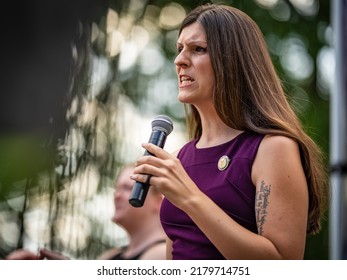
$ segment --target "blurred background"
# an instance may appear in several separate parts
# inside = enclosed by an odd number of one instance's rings
[[[171,153],[187,140],[185,128],[183,105],[177,102],[177,83],[173,61],[176,54],[175,44],[179,25],[187,13],[198,4],[212,1],[131,0],[127,1],[107,0],[35,0],[7,1],[1,12],[0,21],[2,42],[1,47],[0,156],[0,259],[16,248],[24,248],[35,251],[44,246],[78,259],[93,259],[105,249],[127,243],[124,231],[112,223],[114,181],[122,165],[132,162],[144,152],[140,143],[147,142],[151,131],[151,121],[156,115],[166,114],[174,120],[174,130],[167,140],[165,149]],[[212,2],[232,5],[251,15],[263,32],[276,68],[292,104],[308,132],[323,150],[329,163],[329,110],[335,68],[331,2],[327,0],[233,0]],[[321,234],[308,237],[305,259],[329,259],[329,218],[327,212]]]

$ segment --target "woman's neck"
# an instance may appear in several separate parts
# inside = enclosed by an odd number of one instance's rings
[[[217,114],[210,114],[207,116],[201,115],[202,133],[196,145],[197,148],[204,148],[216,146],[230,141],[240,134],[242,131],[231,128],[222,121]]]
[[[163,231],[159,220],[153,219],[151,224],[151,222],[146,223],[146,226],[141,227],[128,232],[129,234],[129,244],[125,252],[123,253],[127,256],[132,256],[140,252],[144,249],[149,245],[158,240],[162,240],[165,239],[165,234]]]

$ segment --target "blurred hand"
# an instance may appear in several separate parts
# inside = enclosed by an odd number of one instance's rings
[[[8,255],[7,255],[6,259],[9,260],[38,260],[42,259],[42,257],[27,250],[23,249],[19,249],[14,251]]]
[[[39,251],[41,259],[56,260],[69,260],[69,258],[68,257],[61,254],[57,252],[48,250],[46,249],[40,249]]]

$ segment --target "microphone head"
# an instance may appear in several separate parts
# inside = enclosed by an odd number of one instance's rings
[[[167,135],[168,135],[172,132],[173,128],[173,123],[171,119],[168,116],[164,115],[157,115],[153,120],[151,124],[152,124],[152,131],[158,130],[162,131]]]

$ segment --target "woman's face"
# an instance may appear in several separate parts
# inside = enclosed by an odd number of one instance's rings
[[[198,108],[202,106],[210,105],[213,103],[212,98],[215,80],[214,73],[211,64],[210,58],[207,47],[207,42],[205,33],[201,25],[196,22],[185,27],[178,38],[177,45],[178,54],[174,62],[175,64],[178,77],[179,93],[178,98],[180,102],[187,103],[194,105]]]
[[[112,218],[112,221],[122,226],[127,230],[139,227],[141,223],[148,221],[148,217],[152,218],[154,209],[159,209],[158,205],[160,205],[159,194],[154,192],[150,189],[148,192],[147,198],[144,204],[141,208],[134,207],[130,205],[129,200],[135,181],[129,178],[133,171],[134,167],[127,167],[122,170],[118,177],[115,185],[114,200],[114,208],[115,212]]]
[[[113,221],[117,223],[122,224],[123,220],[129,219],[132,215],[133,207],[129,204],[128,200],[130,196],[134,182],[134,181],[129,178],[132,173],[133,169],[129,167],[122,171],[118,178],[115,186],[114,199],[115,213],[113,219]]]

